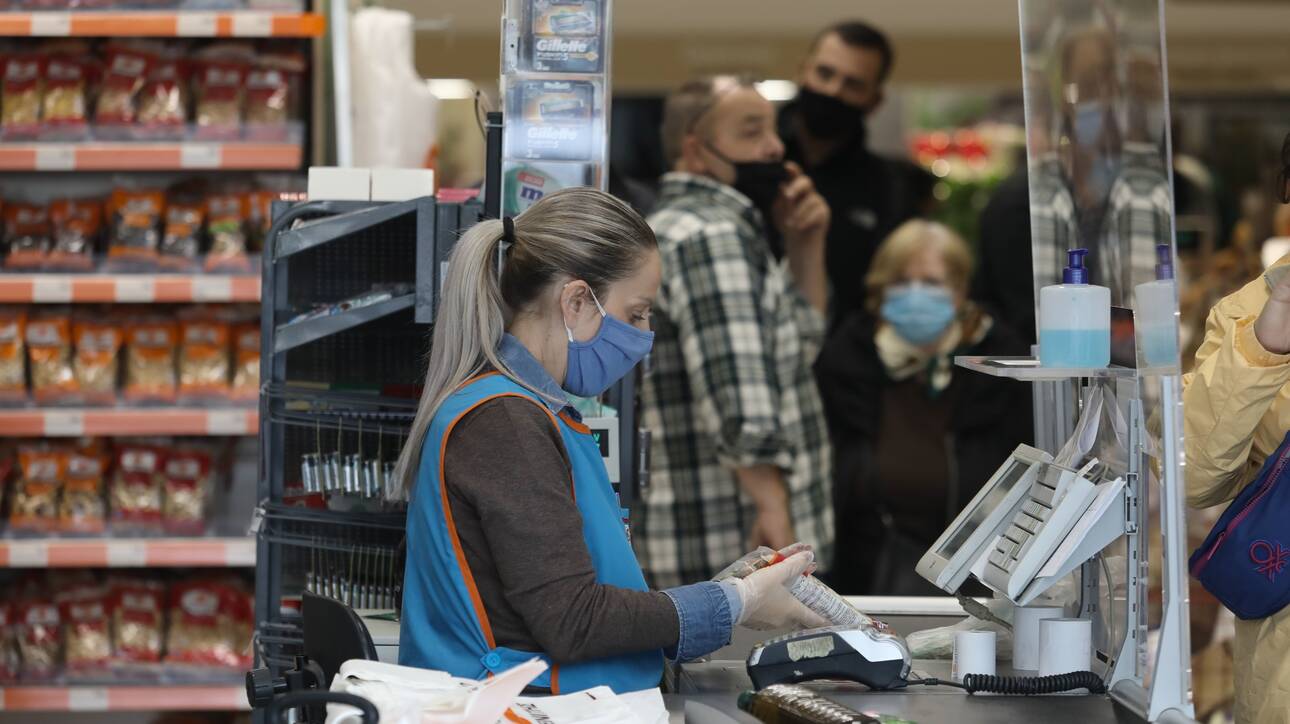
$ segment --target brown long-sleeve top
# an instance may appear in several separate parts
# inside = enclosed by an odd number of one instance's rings
[[[594,566],[582,535],[582,518],[571,491],[571,465],[560,434],[545,411],[528,399],[505,397],[487,401],[466,415],[452,431],[447,442],[444,461],[447,495],[458,536],[498,645],[526,651],[543,651],[557,662],[580,661],[636,651],[674,647],[680,634],[676,607],[665,593],[636,591],[596,583]]]

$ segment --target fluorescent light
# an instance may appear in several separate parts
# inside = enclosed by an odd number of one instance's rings
[[[475,86],[471,81],[464,79],[430,79],[426,81],[431,92],[438,98],[442,100],[471,99],[475,96]]]
[[[766,99],[773,102],[788,101],[796,97],[797,91],[797,86],[793,81],[778,79],[780,80],[767,80],[759,82],[755,84],[756,90]]]

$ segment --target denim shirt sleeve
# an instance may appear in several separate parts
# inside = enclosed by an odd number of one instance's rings
[[[679,626],[678,642],[675,647],[665,650],[665,655],[676,661],[686,661],[708,654],[729,643],[733,626],[740,613],[741,602],[733,585],[709,581],[670,589],[663,591],[672,601],[677,611]]]

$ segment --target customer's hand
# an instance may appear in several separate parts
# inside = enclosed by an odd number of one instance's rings
[[[790,588],[798,577],[809,574],[814,568],[814,553],[808,549],[797,553],[780,562],[757,571],[742,579],[729,579],[734,583],[742,604],[739,619],[734,623],[757,630],[816,628],[829,625],[827,621],[807,608],[791,594]]]
[[[831,215],[828,204],[815,188],[813,182],[795,162],[786,162],[785,167],[789,176],[773,208],[774,220],[785,240],[787,249],[791,250],[796,247],[823,243],[828,231]]]
[[[1260,344],[1269,352],[1276,354],[1290,354],[1290,272],[1282,275],[1280,280],[1271,290],[1269,299],[1265,304],[1254,325],[1254,332]]]
[[[764,508],[758,511],[751,530],[748,547],[754,549],[760,546],[765,546],[778,550],[782,549],[791,544],[796,540],[786,501],[783,505]]]

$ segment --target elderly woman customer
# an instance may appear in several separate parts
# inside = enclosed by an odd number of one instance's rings
[[[939,593],[914,572],[918,559],[1016,446],[1033,438],[1029,386],[954,368],[955,355],[1026,355],[1030,351],[1015,332],[991,317],[966,297],[974,267],[971,251],[960,237],[942,224],[910,220],[883,242],[865,279],[866,307],[842,320],[817,360],[815,371],[826,410],[835,458],[836,557],[831,582],[845,594],[929,595]]]

